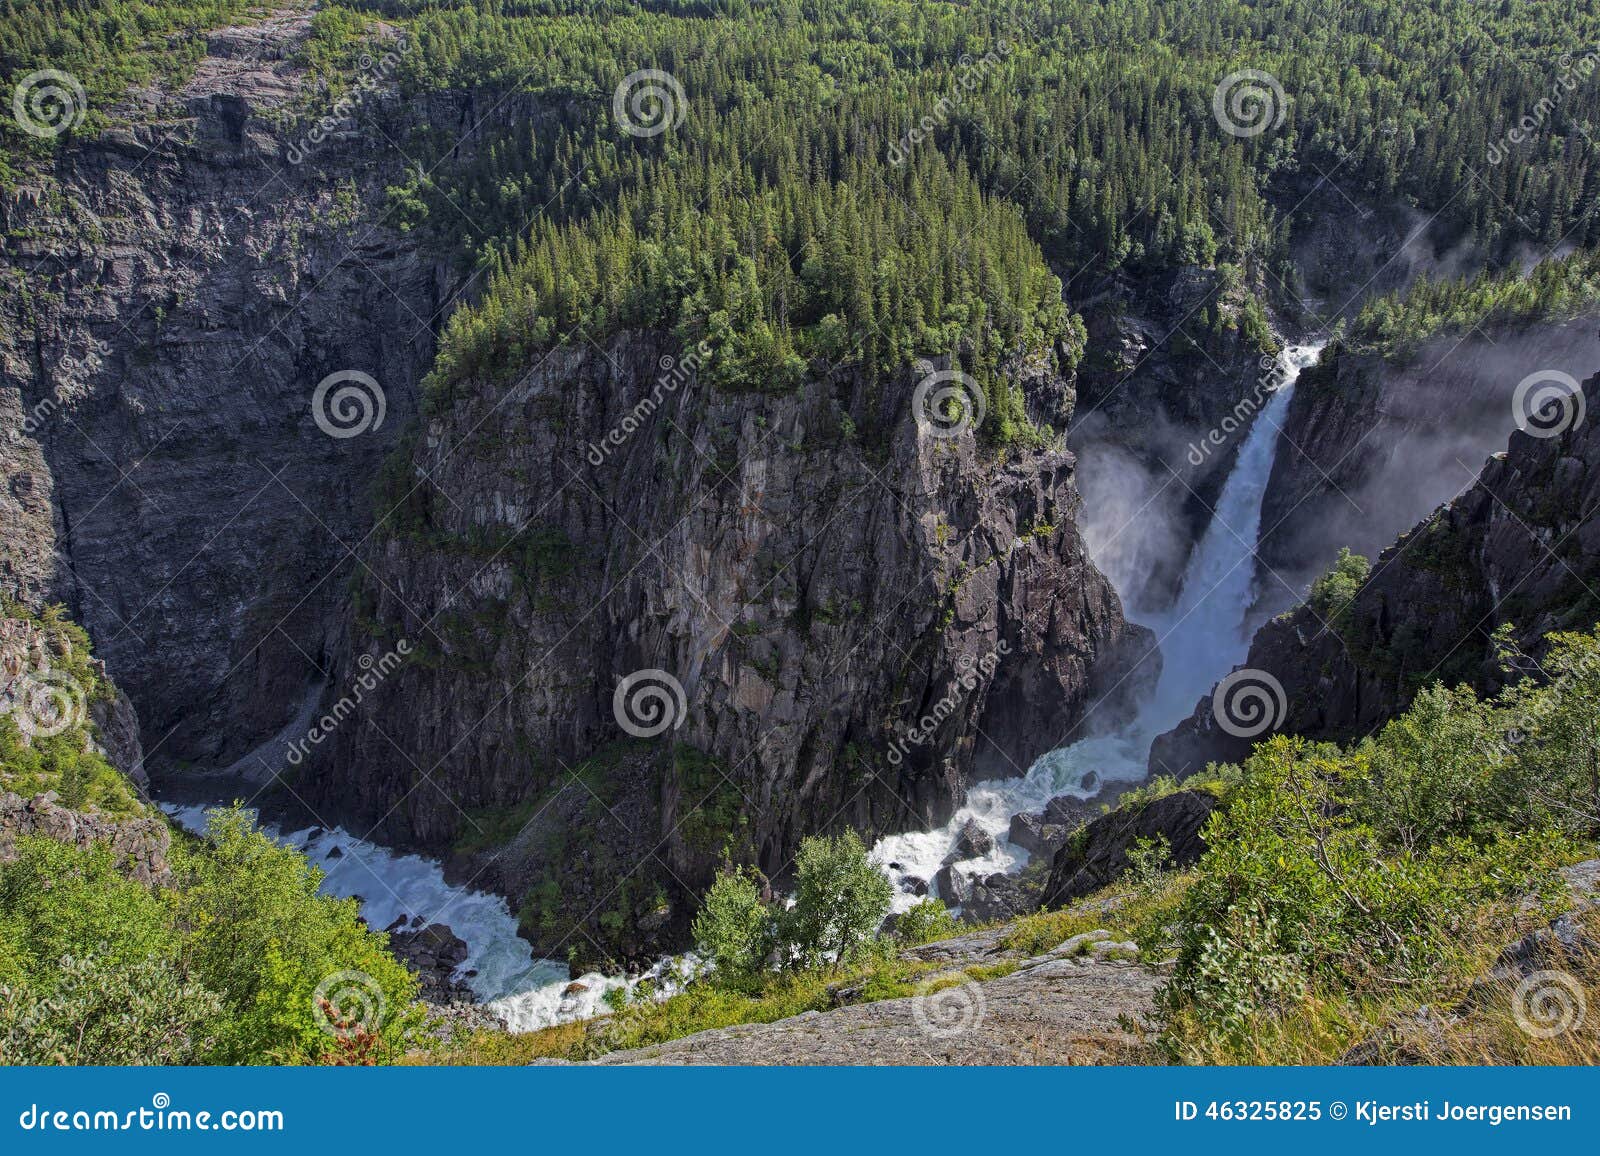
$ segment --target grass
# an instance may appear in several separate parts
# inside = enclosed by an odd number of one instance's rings
[[[1484,980],[1505,947],[1549,920],[1549,910],[1509,900],[1462,913],[1447,967],[1424,985],[1373,985],[1353,993],[1312,987],[1303,997],[1256,1015],[1246,1044],[1226,1049],[1180,1018],[1167,1025],[1169,1035],[1180,1043],[1180,1062],[1213,1065],[1327,1064],[1340,1062],[1360,1045],[1364,1062],[1383,1064],[1600,1064],[1600,952],[1593,950],[1548,966],[1561,971],[1589,1009],[1586,1023],[1544,1040],[1521,1029],[1514,1011],[1518,983]],[[710,1029],[775,1022],[808,1011],[904,997],[972,980],[989,981],[1014,972],[1020,959],[1049,951],[1073,936],[1098,929],[1139,943],[1146,959],[1159,959],[1173,948],[1175,912],[1199,873],[1189,870],[1164,872],[1139,883],[1126,879],[1066,908],[1023,917],[1009,924],[997,944],[1012,956],[955,970],[946,963],[901,958],[902,944],[881,940],[869,956],[848,966],[773,973],[743,991],[702,980],[664,1001],[634,1000],[604,1017],[517,1035],[488,1030],[410,1057],[407,1062],[480,1065],[525,1064],[541,1057],[583,1061],[613,1051],[649,1047]],[[1159,1063],[1167,1059],[1154,1038],[1142,1035],[1124,1062]],[[1600,911],[1578,916],[1590,944],[1600,943]],[[974,931],[962,925],[937,939]]]
[[[1170,1026],[1187,1046],[1182,1058],[1194,1064],[1323,1065],[1341,1062],[1357,1046],[1361,1062],[1372,1064],[1485,1065],[1563,1065],[1600,1063],[1600,951],[1591,948],[1545,966],[1558,978],[1544,981],[1542,990],[1574,1007],[1589,1009],[1567,1029],[1544,1039],[1525,1030],[1517,1021],[1517,1004],[1528,1007],[1528,998],[1519,995],[1519,980],[1485,980],[1494,962],[1506,946],[1540,921],[1502,904],[1478,911],[1470,927],[1463,930],[1459,956],[1447,976],[1422,988],[1374,989],[1347,996],[1313,988],[1301,999],[1255,1019],[1249,1041],[1241,1047],[1223,1048],[1181,1019]],[[1578,916],[1591,944],[1600,942],[1600,911]],[[1581,1005],[1572,995],[1581,992]]]
[[[413,1054],[408,1063],[472,1065],[524,1064],[538,1058],[590,1059],[608,1052],[653,1046],[703,1031],[740,1025],[773,1023],[808,1011],[906,997],[975,979],[981,981],[998,978],[1017,969],[1014,959],[956,969],[944,963],[901,959],[904,944],[882,939],[864,959],[842,966],[770,973],[745,990],[703,980],[664,1000],[636,999],[616,1008],[610,1015],[519,1034],[487,1030]],[[960,926],[951,935],[971,932],[971,926]]]
[[[1092,896],[1057,911],[1042,912],[1015,920],[1001,945],[1025,956],[1041,954],[1075,935],[1094,930],[1107,930],[1118,940],[1136,940],[1142,945],[1158,946],[1165,925],[1194,878],[1194,872],[1164,872],[1146,885],[1118,882]]]

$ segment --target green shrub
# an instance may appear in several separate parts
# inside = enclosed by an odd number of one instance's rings
[[[774,946],[774,928],[772,915],[761,901],[759,876],[754,871],[730,870],[717,877],[691,927],[699,953],[711,961],[719,978],[734,983],[745,981],[763,967]]]
[[[314,1000],[319,991],[340,993],[335,1006],[359,1005],[366,1027],[376,1030],[390,1049],[399,1047],[416,1024],[416,978],[386,948],[386,939],[360,923],[358,902],[319,895],[320,873],[295,850],[279,846],[254,827],[249,813],[238,807],[210,812],[206,851],[188,857],[181,882],[171,896],[177,925],[186,933],[181,953],[184,970],[223,995],[228,1013],[219,1031],[216,1062],[234,1063],[268,1059],[317,1059],[334,1051],[336,1037],[326,1029]]]
[[[222,998],[198,984],[182,981],[167,961],[154,956],[127,965],[102,953],[90,958],[64,957],[58,961],[52,990],[46,992],[25,987],[0,985],[0,1064],[103,1064],[140,1065],[205,1063],[214,1043],[208,1034],[222,1014]]]
[[[943,902],[932,898],[925,898],[898,917],[894,928],[896,937],[904,943],[914,945],[928,943],[954,935],[959,929],[959,925]]]
[[[1552,865],[1569,844],[1552,832],[1485,831],[1477,840],[1450,833],[1448,824],[1408,828],[1411,845],[1397,848],[1392,839],[1399,828],[1376,826],[1366,820],[1382,798],[1371,781],[1372,743],[1351,752],[1278,735],[1257,747],[1226,807],[1215,813],[1204,833],[1208,849],[1178,913],[1178,959],[1173,978],[1157,1001],[1168,1027],[1179,1021],[1195,1024],[1205,1047],[1241,1047],[1250,1035],[1252,1017],[1279,1012],[1312,988],[1354,996],[1399,984],[1426,983],[1449,969],[1460,947],[1456,932],[1470,913],[1489,902],[1549,885]],[[1166,1043],[1179,1059],[1197,1044],[1168,1032]]]
[[[796,959],[806,966],[817,966],[830,959],[845,963],[858,956],[874,939],[892,904],[893,888],[886,876],[868,858],[860,837],[851,829],[838,836],[815,836],[804,839],[796,858],[797,873],[794,905],[784,920],[785,935]]]
[[[1347,547],[1342,547],[1336,560],[1329,569],[1312,583],[1306,603],[1319,618],[1324,619],[1337,628],[1341,628],[1348,617],[1349,608],[1370,573],[1370,562],[1366,557],[1352,553]]]

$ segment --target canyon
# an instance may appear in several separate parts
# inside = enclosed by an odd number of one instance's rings
[[[375,925],[450,924],[465,940],[474,993],[520,1028],[596,1013],[621,969],[663,978],[661,959],[686,947],[695,901],[727,858],[753,864],[782,887],[803,836],[848,828],[865,836],[910,903],[916,886],[1005,889],[1030,852],[1011,840],[1015,820],[1070,799],[1078,823],[1149,773],[1185,776],[1250,749],[1212,725],[1211,684],[1238,663],[1275,674],[1291,704],[1280,728],[1313,737],[1356,738],[1404,708],[1420,679],[1441,672],[1493,687],[1492,630],[1509,620],[1532,652],[1550,629],[1586,626],[1595,450],[1588,426],[1552,441],[1520,435],[1484,468],[1512,428],[1510,386],[1536,367],[1587,377],[1600,361],[1592,317],[1428,346],[1406,365],[1321,342],[1291,293],[1198,265],[1080,283],[1067,300],[1086,320],[1082,360],[1009,350],[999,370],[1044,438],[996,452],[973,436],[939,437],[913,411],[920,382],[958,367],[947,355],[881,377],[832,366],[778,392],[721,390],[698,378],[695,347],[665,327],[574,339],[448,383],[426,386],[447,318],[483,293],[480,274],[394,215],[390,193],[411,171],[387,142],[437,124],[462,129],[457,156],[491,146],[496,131],[563,114],[532,100],[377,91],[360,113],[377,131],[336,130],[303,165],[286,156],[309,19],[288,15],[212,34],[191,77],[134,91],[107,132],[63,146],[50,167],[6,191],[0,342],[0,582],[25,604],[66,603],[125,697],[103,724],[191,828],[197,795],[258,799],[282,838],[333,867],[332,850],[385,872],[395,901],[353,882]],[[1404,229],[1370,227],[1360,253],[1337,253],[1343,206],[1323,195],[1296,244],[1304,281],[1340,300],[1407,283]],[[1127,831],[1085,847],[1035,849],[1033,894],[1004,899],[1006,916],[1085,895],[1125,869]],[[1342,544],[1377,556],[1374,576],[1332,625],[1299,602]],[[618,685],[642,673],[666,673],[683,698],[668,728],[640,738],[617,713]],[[318,386],[354,372],[375,383],[353,437],[327,429]],[[1111,960],[1028,960],[1018,990],[1056,973],[1137,980],[1128,1007],[1145,1006],[1151,977]],[[1192,862],[1210,803],[1186,797],[1147,817]],[[1284,356],[1246,336],[1241,313],[1259,296],[1294,346]],[[946,862],[974,821],[989,850]],[[1221,319],[1214,334],[1189,335],[1199,308]]]

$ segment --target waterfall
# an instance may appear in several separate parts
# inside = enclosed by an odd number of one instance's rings
[[[970,788],[965,805],[941,828],[886,837],[876,844],[871,855],[896,880],[909,876],[931,882],[970,819],[996,838],[992,853],[960,863],[960,870],[982,874],[1021,869],[1030,855],[1007,838],[1013,815],[1043,809],[1050,799],[1064,794],[1088,799],[1100,788],[1084,789],[1085,776],[1093,770],[1103,783],[1143,780],[1152,740],[1189,715],[1199,700],[1249,652],[1245,621],[1254,599],[1255,551],[1259,536],[1262,501],[1275,459],[1279,434],[1300,370],[1316,361],[1321,345],[1288,347],[1280,356],[1274,389],[1250,426],[1220,494],[1209,525],[1191,553],[1174,604],[1144,624],[1156,633],[1164,665],[1155,691],[1133,722],[1111,733],[1092,735],[1040,756],[1021,778],[981,781]],[[895,909],[902,912],[918,900],[903,888],[896,893]]]
[[[976,783],[952,821],[937,830],[889,836],[876,844],[871,855],[896,878],[908,873],[931,881],[969,818],[997,837],[993,853],[961,864],[963,870],[987,873],[1021,868],[1029,854],[1006,839],[1011,818],[1065,794],[1090,797],[1083,778],[1091,770],[1109,782],[1143,779],[1151,740],[1187,715],[1202,695],[1247,653],[1244,621],[1251,602],[1261,503],[1275,455],[1278,432],[1300,369],[1313,361],[1320,347],[1293,347],[1284,354],[1280,384],[1251,426],[1221,493],[1211,523],[1191,554],[1176,601],[1147,624],[1156,632],[1165,661],[1157,689],[1134,722],[1114,732],[1087,737],[1039,757],[1024,777]],[[288,830],[264,823],[261,829],[277,842],[298,849],[323,873],[323,893],[360,899],[363,916],[371,927],[384,929],[400,918],[448,925],[469,947],[458,976],[516,1032],[598,1015],[610,992],[652,979],[657,998],[671,993],[702,964],[692,955],[661,960],[650,972],[626,979],[593,973],[571,982],[566,964],[534,957],[504,897],[447,884],[440,863],[422,856],[397,853],[335,827]],[[166,803],[162,808],[186,829],[204,833],[206,807]],[[904,892],[896,894],[896,911],[910,907],[917,899]]]

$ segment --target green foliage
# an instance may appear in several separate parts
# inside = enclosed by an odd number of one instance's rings
[[[948,908],[941,900],[926,898],[899,915],[894,926],[895,935],[901,942],[912,945],[923,944],[950,937],[959,931],[959,926]]]
[[[796,856],[796,880],[793,906],[762,902],[758,875],[752,871],[725,870],[714,882],[693,925],[697,945],[715,962],[718,979],[734,986],[747,985],[774,954],[788,966],[809,969],[858,962],[873,947],[892,903],[893,889],[884,873],[868,859],[865,846],[853,830],[838,836],[805,837]]]
[[[747,980],[764,967],[773,947],[773,918],[761,900],[761,881],[754,871],[728,870],[719,875],[708,892],[693,923],[692,932],[699,952],[712,962],[720,978],[734,984]]]
[[[1368,301],[1348,333],[1347,344],[1359,351],[1374,350],[1393,360],[1407,360],[1426,339],[1481,330],[1490,332],[1537,320],[1562,321],[1600,309],[1600,253],[1588,250],[1542,261],[1525,275],[1517,270],[1487,270],[1468,280],[1423,277],[1403,291]]]
[[[88,958],[62,957],[50,991],[0,985],[0,1064],[55,1065],[101,1064],[140,1065],[205,1063],[212,1053],[213,1039],[206,1033],[222,1016],[222,999],[202,986],[182,981],[167,961],[154,956],[128,963],[98,955]]]
[[[1430,687],[1375,737],[1344,749],[1280,735],[1258,746],[1242,769],[1242,778],[1204,832],[1208,848],[1177,914],[1178,960],[1172,982],[1160,996],[1168,1047],[1176,1057],[1240,1054],[1264,1017],[1280,1016],[1312,997],[1357,1002],[1407,987],[1426,990],[1471,963],[1467,926],[1482,910],[1554,890],[1552,869],[1600,829],[1600,641],[1600,633],[1552,635],[1539,679],[1523,680],[1488,702],[1466,688]]]
[[[1306,603],[1318,617],[1337,627],[1342,626],[1347,619],[1350,606],[1370,573],[1370,561],[1362,555],[1353,554],[1348,547],[1341,547],[1337,558],[1327,571],[1312,583]]]
[[[66,725],[59,734],[24,733],[14,709],[0,715],[0,789],[28,797],[50,791],[57,792],[63,805],[80,810],[95,810],[116,818],[143,814],[144,805],[129,782],[100,754],[92,715],[93,707],[110,701],[116,692],[92,658],[86,633],[66,617],[61,606],[48,606],[36,613],[10,599],[0,599],[0,615],[21,632],[28,650],[38,649],[48,670],[48,685],[63,691],[51,706],[63,709]],[[27,672],[44,678],[46,671],[33,669],[31,657]]]
[[[183,879],[172,896],[176,924],[187,931],[181,954],[183,966],[225,997],[229,1017],[218,1034],[217,1062],[246,1062],[264,1057],[314,1059],[331,1053],[336,1039],[319,1024],[313,997],[320,983],[339,972],[357,972],[375,1010],[372,1027],[396,1047],[415,1024],[411,1006],[416,994],[416,979],[359,920],[356,901],[318,895],[321,873],[292,848],[280,847],[254,827],[248,812],[238,808],[210,812],[207,848],[187,861]]]
[[[817,966],[830,958],[844,963],[859,956],[873,940],[892,904],[893,888],[884,873],[869,860],[860,838],[852,829],[837,836],[815,836],[804,839],[796,858],[796,887],[794,904],[784,921],[785,937],[797,960],[806,966]]]
[[[150,889],[119,874],[105,845],[81,849],[36,836],[18,839],[16,859],[0,864],[0,1038],[20,1056],[88,1063],[153,1062],[243,1063],[313,1061],[337,1055],[341,1041],[319,1021],[314,995],[329,977],[348,976],[330,988],[335,1009],[352,1010],[344,1000],[355,991],[366,1025],[376,1031],[379,1058],[392,1058],[417,1028],[416,980],[384,947],[384,940],[358,921],[355,901],[318,896],[319,875],[295,850],[278,847],[251,825],[248,814],[236,809],[213,812],[207,845],[174,849],[176,877],[172,889]]]

